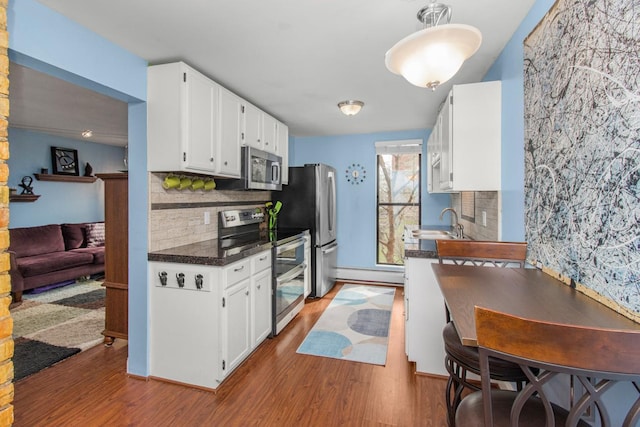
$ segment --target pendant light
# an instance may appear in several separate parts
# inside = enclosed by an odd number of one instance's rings
[[[464,61],[472,56],[478,49],[481,43],[482,36],[479,30],[472,26],[461,24],[450,24],[451,8],[441,3],[433,2],[421,9],[417,15],[418,20],[424,24],[424,29],[407,36],[394,45],[385,55],[385,64],[391,72],[402,75],[407,81],[416,86],[429,88],[433,90],[439,85],[449,80],[458,72]],[[447,21],[443,25],[440,21]]]

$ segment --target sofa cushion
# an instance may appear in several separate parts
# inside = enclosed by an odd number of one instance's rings
[[[90,253],[80,253],[73,251],[61,251],[61,252],[22,257],[17,259],[17,264],[20,271],[25,278],[38,275],[80,266],[93,263],[93,255]]]
[[[97,247],[104,246],[105,242],[105,232],[104,223],[100,222],[96,223],[90,223],[86,225],[86,237],[87,247]]]
[[[65,245],[65,249],[68,250],[79,248],[86,247],[86,233],[85,229],[86,227],[86,223],[75,223],[73,224],[67,223],[61,224],[61,228],[64,240]]]
[[[18,228],[10,229],[10,245],[9,250],[14,251],[17,258],[65,251],[65,247],[60,225],[55,224],[41,226]]]
[[[93,257],[93,264],[105,264],[105,250],[104,246],[100,247],[93,247],[73,249],[72,252],[85,253],[90,253]]]

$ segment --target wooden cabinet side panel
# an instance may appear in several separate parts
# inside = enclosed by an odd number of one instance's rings
[[[106,342],[113,338],[128,338],[128,180],[125,174],[108,174],[114,176],[103,175],[99,177],[105,181],[105,280],[104,284],[106,288],[105,311],[105,329],[103,333]]]

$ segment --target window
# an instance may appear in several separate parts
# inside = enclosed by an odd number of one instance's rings
[[[420,222],[420,198],[421,176],[420,169],[422,140],[408,140],[404,141],[388,141],[376,143],[377,163],[377,255],[376,260],[378,264],[404,265],[404,252],[403,235],[406,225],[418,226]]]

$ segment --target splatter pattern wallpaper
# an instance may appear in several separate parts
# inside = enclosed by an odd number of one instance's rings
[[[559,0],[528,37],[524,47],[525,145],[525,199],[526,233],[530,258],[574,281],[635,315],[640,313],[640,7],[638,0]]]

